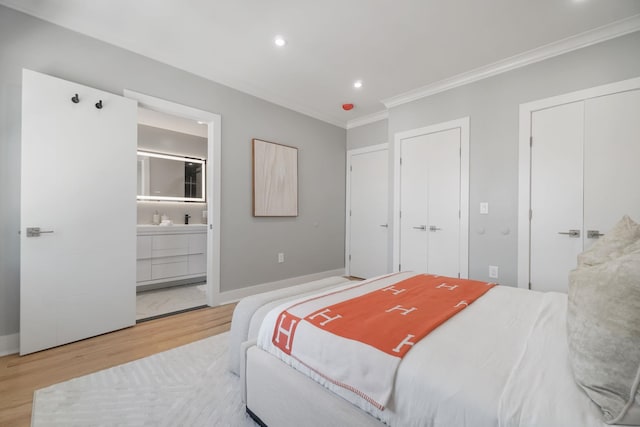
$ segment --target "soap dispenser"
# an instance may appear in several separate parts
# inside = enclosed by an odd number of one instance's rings
[[[160,216],[157,209],[153,215],[152,220],[152,224],[155,225],[159,225],[160,223]]]

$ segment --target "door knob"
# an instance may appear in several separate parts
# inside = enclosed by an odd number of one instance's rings
[[[587,230],[587,238],[596,238],[596,239],[602,236],[604,236],[604,233],[600,233],[599,230]]]
[[[55,231],[51,230],[41,230],[40,227],[27,227],[26,229],[27,233],[27,237],[39,237],[41,234],[46,233],[52,233]]]
[[[558,234],[567,235],[570,237],[575,238],[581,237],[580,236],[580,230],[575,229],[571,229],[567,232],[558,232]]]
[[[430,231],[433,232],[439,231],[443,229],[436,226],[432,225],[429,228]]]
[[[388,226],[388,224],[381,224],[380,227],[382,227],[387,228]]]
[[[424,230],[422,231],[426,230],[426,225],[423,225],[416,227],[414,225],[413,229]]]

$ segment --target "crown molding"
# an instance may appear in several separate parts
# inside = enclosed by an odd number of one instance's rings
[[[640,30],[640,13],[627,18],[554,42],[479,68],[400,94],[381,101],[387,109],[410,102],[503,73],[592,45]]]
[[[360,117],[348,121],[346,125],[347,130],[368,124],[387,119],[388,117],[388,110],[383,110],[378,112],[377,112]]]

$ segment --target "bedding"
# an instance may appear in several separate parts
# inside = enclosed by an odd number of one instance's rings
[[[569,365],[565,328],[566,295],[555,293],[542,293],[497,285],[468,307],[440,326],[412,347],[398,366],[388,404],[382,410],[359,396],[333,384],[282,352],[271,343],[277,315],[297,300],[287,296],[286,301],[268,300],[269,310],[258,308],[248,314],[251,332],[246,337],[249,342],[255,338],[256,326],[261,323],[257,346],[247,345],[247,372],[243,379],[249,390],[248,409],[258,408],[257,415],[264,420],[278,420],[277,425],[295,425],[304,419],[306,425],[325,425],[344,419],[356,419],[361,410],[370,414],[372,422],[365,425],[377,425],[378,421],[394,426],[520,426],[566,426],[603,427],[598,408],[574,382]],[[344,285],[337,285],[320,293],[330,293]]]
[[[237,375],[241,374],[241,345],[245,342],[251,341],[257,338],[258,331],[265,314],[276,305],[303,296],[316,293],[320,290],[326,290],[351,283],[351,281],[343,277],[330,277],[318,280],[268,292],[261,293],[243,298],[237,305],[232,316],[232,327],[230,332],[229,359],[230,371]]]
[[[451,317],[464,309],[495,285],[490,283],[422,274],[414,274],[404,279],[405,273],[398,273],[356,284],[326,295],[312,297],[291,304],[278,314],[272,334],[272,342],[279,350],[295,359],[335,385],[348,389],[380,409],[384,408],[392,391],[395,374],[402,357],[421,339]],[[366,373],[375,372],[375,376]]]

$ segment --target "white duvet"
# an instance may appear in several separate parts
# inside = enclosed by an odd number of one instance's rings
[[[568,361],[565,324],[566,294],[540,293],[514,288],[497,286],[416,344],[405,356],[397,371],[393,392],[386,408],[381,411],[358,396],[325,380],[283,353],[271,343],[275,321],[279,313],[293,302],[289,301],[274,308],[266,315],[258,336],[258,346],[277,357],[367,412],[392,426],[499,426],[582,427],[603,426],[598,409],[574,382]]]

